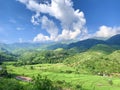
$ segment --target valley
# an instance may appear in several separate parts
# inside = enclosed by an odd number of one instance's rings
[[[119,39],[120,41],[120,35],[116,35],[105,41],[94,39],[89,39],[72,43],[67,44],[59,43],[49,44],[47,45],[43,44],[41,45],[37,43],[27,44],[21,44],[23,43],[17,44],[12,46],[7,44],[3,45],[4,44],[0,44],[0,90],[119,90],[120,88],[120,44],[118,40]],[[19,77],[20,77],[24,79],[26,78],[30,79],[30,81],[19,79],[15,79]]]

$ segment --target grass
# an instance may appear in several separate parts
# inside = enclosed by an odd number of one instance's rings
[[[120,90],[120,80],[119,78],[109,77],[105,77],[94,75],[80,74],[76,74],[76,72],[75,68],[73,68],[69,66],[67,66],[61,63],[57,64],[43,64],[29,65],[17,67],[15,67],[11,64],[9,63],[8,65],[7,62],[6,62],[8,71],[9,73],[17,75],[22,75],[31,77],[36,76],[39,74],[45,76],[46,76],[50,79],[55,82],[60,82],[62,83],[62,87],[73,88],[70,90],[77,90],[77,88],[81,87],[85,89],[83,90]],[[110,84],[109,80],[113,81],[112,82],[112,84]],[[66,84],[63,83],[66,82]],[[79,88],[78,90],[80,90]]]

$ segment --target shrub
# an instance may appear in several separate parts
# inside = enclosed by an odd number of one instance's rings
[[[109,78],[108,83],[112,86],[113,85],[113,81],[110,79]]]
[[[7,77],[8,75],[8,73],[5,65],[2,65],[1,69],[2,68],[0,71],[0,76],[2,76]]]
[[[60,81],[62,80],[57,80],[56,83],[59,84],[64,84],[65,82],[65,80]]]
[[[74,71],[68,70],[64,71],[67,73],[72,73]]]
[[[34,68],[34,66],[30,66],[30,69],[33,70]]]
[[[33,82],[33,86],[35,90],[55,90],[53,85],[52,81],[47,78],[48,77],[43,77],[40,75],[36,76],[38,77],[34,77]]]
[[[0,90],[24,90],[22,85],[17,81],[13,79],[8,79],[0,78]]]
[[[76,87],[76,89],[82,90],[82,86],[77,84]]]

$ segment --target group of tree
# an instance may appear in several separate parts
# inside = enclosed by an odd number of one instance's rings
[[[53,50],[39,51],[34,51],[28,52],[30,51],[26,52],[25,52],[21,54],[20,55],[18,58],[17,63],[14,65],[26,65],[30,64],[28,65],[32,64],[36,64],[49,63],[59,63],[63,62],[64,59],[71,55],[71,53],[69,51],[61,49],[56,49],[58,50]]]
[[[0,62],[7,61],[13,61],[17,59],[17,56],[14,54],[13,54],[5,49],[4,48],[0,48]]]
[[[71,56],[65,59],[64,63],[70,66],[75,67],[78,72],[81,73],[89,73],[103,75],[109,75],[113,73],[120,73],[120,50],[109,49],[111,48],[109,47],[108,47],[105,45],[97,45],[99,46],[95,46],[92,51],[92,49],[91,49],[86,52],[80,53],[73,56]]]
[[[34,77],[32,81],[28,83],[24,84],[19,82],[18,80],[11,78],[0,78],[0,90],[61,90],[59,86],[58,88],[58,86],[54,84],[55,83],[46,77],[39,75],[35,77]]]

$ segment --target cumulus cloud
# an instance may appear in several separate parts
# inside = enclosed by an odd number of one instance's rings
[[[58,34],[58,29],[53,21],[48,19],[46,16],[43,16],[41,20],[42,26],[42,28],[46,30],[50,35],[50,39],[53,40],[54,38],[54,41]]]
[[[43,16],[41,19],[42,29],[45,29],[48,33],[50,36],[49,37],[42,34],[41,33],[36,36],[33,41],[38,41],[36,42],[42,41],[55,40],[56,40],[58,33],[58,29],[53,21],[48,19],[46,16]]]
[[[35,37],[33,41],[40,42],[49,41],[51,39],[49,37],[44,35],[40,33],[41,34],[39,34]]]
[[[33,24],[34,25],[39,25],[40,21],[40,15],[41,14],[37,13],[36,14],[32,16],[31,21]]]
[[[93,35],[94,37],[103,38],[108,38],[117,34],[120,34],[120,27],[110,27],[103,25],[104,26],[100,26],[99,30]]]
[[[26,5],[26,7],[30,10],[34,12],[36,12],[36,14],[32,16],[31,21],[34,25],[38,25],[41,24],[43,29],[44,29],[48,32],[49,36],[45,36],[45,35],[41,33],[37,35],[34,39],[34,41],[49,40],[57,41],[60,40],[68,40],[78,38],[82,32],[84,28],[84,26],[86,22],[85,18],[84,17],[84,13],[78,9],[79,10],[75,10],[73,7],[73,2],[70,0],[51,0],[51,2],[46,2],[42,3],[38,2],[40,0],[17,0],[20,2]],[[52,20],[49,18],[52,17],[60,22],[61,29],[60,27],[59,29],[57,25],[56,25],[54,20]],[[60,33],[57,32],[62,32]],[[50,17],[48,17],[49,15]],[[45,39],[42,39],[43,38]]]

